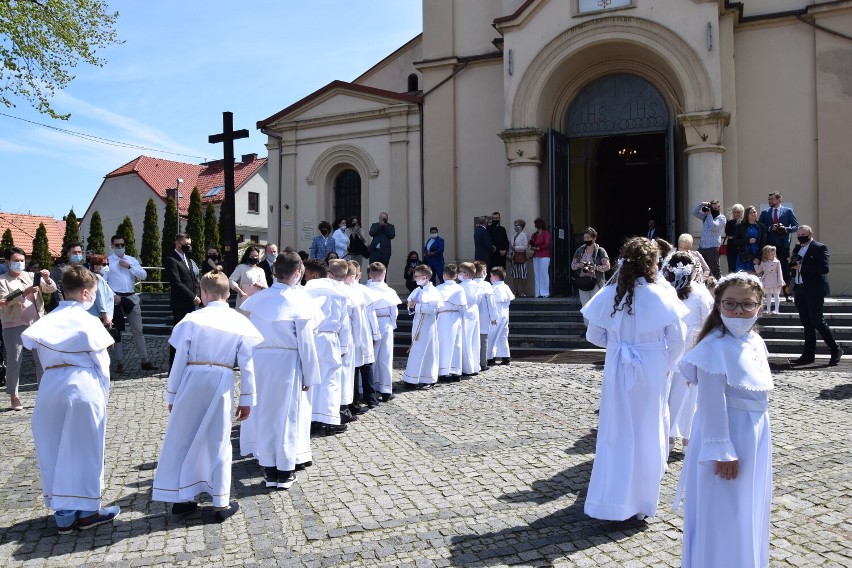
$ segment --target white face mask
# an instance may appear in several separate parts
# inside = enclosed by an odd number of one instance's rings
[[[732,335],[739,338],[745,336],[754,326],[759,316],[757,312],[754,316],[747,318],[741,318],[731,317],[720,314],[723,322],[725,326]]]
[[[438,233],[437,232],[434,232],[430,233],[430,235],[431,238],[436,238],[438,237]]]
[[[22,273],[25,269],[25,262],[23,261],[17,261],[13,262],[10,262],[9,266],[11,271],[15,272],[16,273]]]
[[[124,256],[125,252],[125,247],[113,247],[113,250],[116,255],[116,256],[120,257],[120,258]]]
[[[89,310],[94,304],[94,300],[96,296],[96,292],[93,293],[90,289],[89,292],[91,299],[87,301],[85,300],[79,302],[81,307],[85,310]]]
[[[422,278],[424,279],[419,279],[415,280],[415,281],[417,285],[422,287],[426,285],[429,281],[428,279]]]

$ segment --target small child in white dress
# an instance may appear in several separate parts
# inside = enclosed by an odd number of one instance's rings
[[[776,314],[780,313],[780,295],[782,290],[786,283],[783,278],[781,263],[776,257],[776,247],[771,245],[763,246],[762,253],[762,262],[755,267],[756,274],[761,278],[762,283],[766,296],[766,310],[768,314]],[[771,308],[774,300],[774,310]]]

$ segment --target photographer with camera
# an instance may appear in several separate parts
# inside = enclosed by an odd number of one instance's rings
[[[580,302],[582,307],[603,287],[605,274],[610,268],[610,262],[607,252],[600,246],[596,244],[598,233],[593,227],[587,227],[583,235],[584,243],[575,251],[571,265],[571,269],[574,273],[573,283],[578,292]],[[588,327],[588,321],[584,316],[584,324]],[[585,338],[585,329],[579,336]]]
[[[777,251],[777,257],[781,262],[782,274],[785,282],[791,283],[788,259],[790,252],[790,244],[791,234],[796,233],[799,227],[796,217],[791,208],[782,205],[782,195],[777,192],[770,192],[767,199],[769,207],[761,212],[758,222],[766,229],[766,244],[775,246]],[[792,285],[784,288],[786,301],[789,301],[788,287],[792,291]]]
[[[721,205],[717,199],[697,204],[693,210],[692,215],[702,221],[701,239],[698,251],[705,260],[710,268],[712,274],[717,280],[722,277],[719,259],[719,252],[726,223],[726,218],[721,212]]]

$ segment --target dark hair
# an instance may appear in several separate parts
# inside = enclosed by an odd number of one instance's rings
[[[276,280],[281,281],[287,280],[301,268],[303,264],[301,259],[296,252],[285,252],[278,255],[273,265],[274,275]]]
[[[675,283],[675,275],[673,269],[679,265],[692,265],[694,271],[695,268],[692,256],[686,252],[680,251],[674,253],[669,260],[664,272],[667,281],[673,284]],[[675,288],[679,299],[684,300],[688,298],[692,291],[691,285],[692,281],[692,275],[690,275],[685,285],[680,288]]]
[[[486,273],[487,269],[487,263],[483,261],[479,260],[475,260],[473,263],[476,269],[476,271],[477,275],[481,273],[484,275]]]
[[[116,239],[125,239],[125,237],[121,235],[116,234],[112,236],[110,242],[112,244],[114,243]]]
[[[660,237],[655,237],[653,240],[658,246],[661,259],[667,257],[674,247],[671,243]]]
[[[775,192],[769,192],[769,194],[768,195],[773,197],[777,199],[782,199],[782,195],[778,192],[777,191]]]
[[[734,277],[725,277],[717,285],[715,292],[714,305],[695,341],[696,344],[716,330],[720,330],[720,336],[724,336],[725,328],[721,316],[721,299],[727,289],[732,286],[739,286],[750,289],[756,294],[758,307],[765,302],[765,292],[759,280],[750,278],[743,276],[736,276]]]
[[[432,270],[428,265],[424,264],[419,264],[421,265],[416,266],[414,270],[415,273],[419,273],[424,274],[431,278],[433,274]]]
[[[303,250],[299,250],[297,253],[303,261],[303,264],[309,257],[309,253]],[[285,252],[287,252],[286,250],[285,248]]]
[[[321,279],[327,277],[328,269],[327,264],[323,260],[319,259],[309,259],[304,261],[305,273],[309,272],[313,272],[318,274]]]
[[[19,247],[14,246],[9,248],[5,252],[5,258],[10,261],[12,256],[16,254],[20,254],[26,258],[26,254],[24,250]]]
[[[82,250],[82,244],[79,242],[74,241],[76,242],[70,242],[65,244],[63,248],[63,255],[67,255],[70,250],[71,249],[77,247],[81,247]]]
[[[743,217],[746,223],[748,223],[748,217],[750,213],[751,212],[755,212],[753,213],[757,214],[757,210],[755,206],[751,205],[750,205],[745,208]],[[755,220],[755,224],[757,224],[757,220]]]
[[[326,256],[324,260],[325,260],[327,264],[328,264],[330,260],[334,260],[340,258],[338,254],[334,251],[330,251]],[[334,255],[333,257],[331,256]]]
[[[588,234],[594,239],[596,239],[598,235],[598,232],[592,227],[586,227],[583,232],[583,234]]]
[[[534,221],[533,223],[535,227],[539,230],[545,230],[546,226],[545,222],[542,217],[537,217]]]
[[[413,260],[418,260],[419,262],[419,255],[417,251],[412,250],[408,253],[407,257],[407,261],[411,261],[412,259],[412,255],[414,255],[415,259]]]
[[[506,271],[504,267],[498,266],[494,266],[496,267],[492,267],[490,271],[491,275],[495,275],[498,276],[501,280],[505,281],[506,275]]]
[[[259,247],[250,244],[247,248],[241,258],[239,264],[248,264],[248,261],[251,254],[253,252],[257,253],[259,259],[260,251]]]
[[[357,225],[361,225],[361,223],[358,216],[353,216],[349,219],[348,224],[354,225],[353,226],[357,224]]]
[[[621,265],[618,270],[616,294],[614,300],[612,315],[626,307],[627,313],[632,315],[632,305],[635,285],[638,278],[643,277],[651,284],[654,280],[654,274],[657,264],[659,249],[656,243],[643,237],[633,237],[626,241],[619,254]],[[624,306],[619,306],[624,299]]]
[[[430,232],[433,231],[438,232],[438,228],[434,226],[433,226],[431,227],[430,228]]]
[[[453,279],[458,275],[458,266],[453,263],[449,263],[444,266],[443,274],[449,276]]]
[[[318,226],[318,229],[321,233],[324,227],[325,228],[330,232],[332,227],[328,221],[321,221]]]
[[[181,233],[177,233],[175,237],[175,241],[186,240],[191,240],[191,236],[187,233],[183,232]]]

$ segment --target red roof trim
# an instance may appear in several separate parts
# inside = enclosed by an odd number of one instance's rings
[[[303,98],[266,119],[257,122],[257,128],[261,129],[311,102],[336,89],[346,90],[383,97],[390,98],[412,103],[418,104],[422,103],[422,97],[414,95],[410,95],[351,83],[339,80],[335,80],[327,85]]]
[[[357,85],[363,79],[385,64],[385,63],[394,58],[402,52],[412,46],[418,41],[422,41],[423,34],[421,33],[416,36],[401,46],[356,78],[352,83]]]

